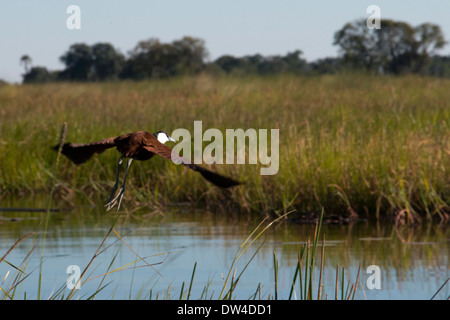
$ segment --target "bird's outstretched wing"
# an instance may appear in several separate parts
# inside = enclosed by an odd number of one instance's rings
[[[169,147],[156,141],[149,145],[143,147],[149,151],[159,155],[177,164],[181,164],[180,163],[189,168],[200,173],[204,178],[219,187],[223,188],[227,188],[241,184],[233,179],[217,174],[198,165],[191,163],[189,159],[180,156],[176,154],[172,155],[172,149]]]
[[[115,147],[115,143],[114,141],[116,137],[113,137],[105,139],[99,141],[87,144],[77,144],[67,143],[63,144],[61,149],[61,153],[71,160],[74,164],[78,165],[83,163],[92,157],[95,153],[99,154],[110,148]],[[56,151],[60,150],[60,145],[57,145],[52,148]]]

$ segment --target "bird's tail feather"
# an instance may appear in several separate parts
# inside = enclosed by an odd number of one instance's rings
[[[69,159],[75,164],[78,165],[83,163],[90,159],[94,154],[95,153],[95,149],[87,145],[81,145],[77,146],[70,143],[67,143],[63,144],[61,149],[61,153]],[[56,151],[60,150],[60,145],[57,145],[52,148]]]
[[[227,188],[238,185],[241,183],[232,179],[218,174],[210,171],[202,167],[198,166],[193,170],[195,170],[199,172],[204,178],[217,186],[221,187],[222,188]]]

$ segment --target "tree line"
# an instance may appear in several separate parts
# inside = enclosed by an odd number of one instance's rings
[[[445,46],[446,42],[441,29],[438,25],[427,23],[414,27],[405,22],[390,20],[381,20],[381,29],[371,29],[367,27],[365,18],[347,23],[339,30],[335,32],[333,44],[339,47],[339,56],[326,58],[308,62],[303,58],[301,49],[283,55],[265,56],[258,54],[239,57],[224,55],[213,61],[207,61],[208,53],[205,43],[202,39],[187,36],[169,43],[163,43],[155,38],[140,42],[125,55],[108,43],[97,43],[93,45],[82,43],[73,44],[59,59],[65,66],[64,70],[50,71],[45,67],[33,66],[31,58],[27,55],[21,56],[21,62],[24,66],[23,83],[63,81],[108,81],[126,79],[138,80],[149,79],[156,79],[203,72],[218,74],[222,73],[237,75],[265,75],[285,73],[302,74],[306,75],[315,74],[336,73],[346,71],[360,71],[385,74],[405,74],[412,73],[445,77],[450,77],[450,56],[441,56],[436,53]]]

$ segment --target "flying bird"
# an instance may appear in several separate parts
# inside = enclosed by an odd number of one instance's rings
[[[189,168],[201,174],[205,179],[222,188],[227,188],[241,184],[233,179],[218,174],[190,162],[190,160],[175,154],[172,156],[172,149],[164,144],[169,141],[176,142],[165,131],[159,131],[154,134],[144,131],[135,132],[105,139],[96,142],[85,144],[80,144],[66,143],[62,145],[57,145],[52,148],[57,151],[61,149],[61,153],[69,159],[76,165],[82,164],[91,158],[95,154],[99,154],[110,148],[115,147],[121,155],[118,162],[116,181],[110,196],[106,203],[107,211],[117,205],[117,210],[119,210],[123,196],[125,192],[126,180],[131,163],[135,160],[143,161],[151,159],[155,154],[179,164],[180,163]],[[118,193],[116,194],[119,183],[119,176],[124,157],[128,158],[124,180]]]

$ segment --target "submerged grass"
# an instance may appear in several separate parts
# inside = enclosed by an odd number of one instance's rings
[[[411,76],[399,77],[344,75],[309,77],[282,76],[237,78],[200,75],[161,81],[7,86],[0,87],[0,198],[21,194],[33,194],[50,191],[53,177],[58,176],[55,198],[69,206],[80,201],[94,203],[108,194],[114,181],[118,152],[109,151],[78,167],[62,158],[56,174],[52,170],[55,154],[50,149],[62,123],[68,123],[67,142],[88,142],[138,130],[158,131],[185,128],[192,132],[194,120],[203,120],[203,128],[234,129],[280,129],[280,164],[278,173],[273,176],[260,176],[260,165],[215,165],[214,170],[243,180],[244,186],[225,191],[212,187],[195,174],[184,174],[186,169],[173,165],[162,159],[133,163],[123,204],[126,209],[132,211],[139,207],[162,208],[175,202],[189,202],[207,206],[211,209],[281,215],[291,210],[302,212],[318,212],[325,207],[325,214],[347,215],[351,212],[374,218],[391,217],[398,223],[417,223],[424,220],[448,221],[450,209],[450,102],[449,80]]]

